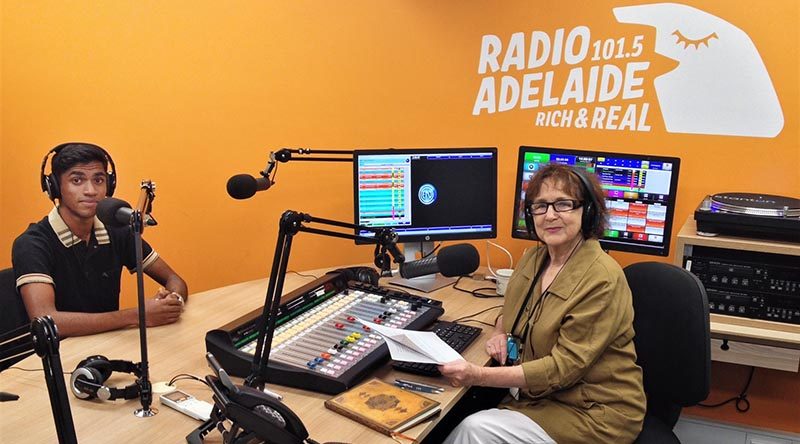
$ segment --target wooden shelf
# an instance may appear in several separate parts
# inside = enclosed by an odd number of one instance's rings
[[[711,337],[715,338],[789,350],[794,371],[797,371],[797,358],[800,354],[800,325],[717,314],[710,314]],[[676,243],[675,265],[683,267],[683,257],[690,254],[691,247],[698,246],[795,256],[800,256],[800,244],[796,243],[720,235],[716,236],[697,235],[696,221],[690,216],[679,232]],[[775,353],[787,356],[787,350],[779,350]],[[728,359],[718,359],[730,362]],[[771,368],[778,367],[764,365]]]
[[[752,251],[787,255],[800,256],[800,244],[789,242],[740,237],[734,237],[721,235],[713,236],[705,236],[697,234],[697,229],[695,220],[690,216],[679,232],[676,245],[676,251],[680,253],[685,245],[693,245],[738,250]],[[676,264],[681,266],[682,257],[676,255]]]

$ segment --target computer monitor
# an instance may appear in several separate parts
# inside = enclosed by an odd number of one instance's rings
[[[431,252],[435,241],[495,238],[497,230],[497,149],[493,147],[473,148],[435,148],[358,150],[354,151],[354,207],[356,224],[369,227],[392,227],[397,232],[407,260],[414,260],[417,251]],[[373,236],[369,231],[356,229],[356,235]]]
[[[582,168],[597,175],[604,190],[604,196],[608,212],[608,222],[604,237],[599,240],[604,249],[662,256],[668,256],[673,221],[680,162],[680,158],[635,154],[628,154],[598,151],[521,146],[519,150],[512,230],[512,238],[530,239],[525,223],[524,212],[525,190],[532,175],[542,166],[549,163],[560,163]]]

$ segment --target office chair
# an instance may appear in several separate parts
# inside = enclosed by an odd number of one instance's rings
[[[637,364],[643,368],[644,389],[647,396],[647,410],[642,431],[635,442],[644,444],[651,443],[681,443],[672,430],[678,419],[682,408],[696,404],[708,397],[710,381],[710,330],[708,304],[705,288],[696,276],[681,268],[666,263],[647,262],[629,265],[624,271],[633,296],[635,337],[634,341],[637,354]]]
[[[0,308],[0,335],[11,331],[18,327],[29,324],[29,319],[23,302],[16,289],[16,284],[13,269],[9,268],[0,271]],[[0,371],[4,370],[19,361],[33,353],[31,349],[23,344],[18,344],[19,348],[19,354],[14,353],[9,355],[9,359],[3,360],[0,364]]]
[[[48,391],[57,436],[59,444],[77,444],[77,439],[73,419],[67,394],[59,352],[59,340],[56,325],[50,316],[36,317],[29,325],[24,325],[0,335],[0,362],[19,351],[19,344],[23,343],[28,351],[35,351],[37,355],[41,357],[44,371],[44,377]]]

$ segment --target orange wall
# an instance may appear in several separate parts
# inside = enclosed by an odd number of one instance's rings
[[[122,2],[4,0],[2,12],[2,131],[0,153],[0,252],[0,267],[10,266],[10,244],[29,222],[40,219],[51,206],[39,189],[37,175],[42,156],[52,145],[71,140],[93,141],[110,150],[119,168],[118,197],[135,201],[138,182],[147,177],[158,184],[154,212],[161,225],[144,233],[195,292],[266,275],[270,265],[280,213],[289,208],[340,221],[352,218],[351,165],[297,162],[280,165],[275,187],[248,201],[234,201],[225,194],[225,182],[231,174],[262,170],[270,151],[283,147],[341,148],[495,146],[499,147],[499,241],[518,257],[527,242],[509,239],[517,147],[523,144],[635,152],[682,157],[675,232],[706,194],[725,190],[800,195],[800,152],[798,141],[798,3],[793,0],[773,0],[767,8],[748,1],[691,1],[692,5],[744,28],[760,52],[780,100],[785,121],[783,129],[775,138],[710,136],[666,132],[660,115],[652,79],[676,65],[654,53],[654,28],[617,23],[610,9],[644,1],[554,2],[425,1],[285,2],[152,1]],[[593,38],[645,35],[643,57],[653,62],[643,76],[644,102],[650,103],[649,132],[536,127],[532,110],[471,115],[482,76],[477,70],[482,35],[497,34],[506,44],[511,33],[568,28],[590,25]],[[346,241],[301,234],[295,240],[289,268],[298,270],[370,261],[372,247],[357,247]],[[769,379],[793,388],[787,392],[796,406],[800,401],[798,375],[779,372]],[[763,412],[739,416],[740,423],[761,423],[776,412],[769,397],[762,400]],[[654,258],[639,255],[612,253],[623,265]],[[800,432],[800,424],[787,420],[771,426]],[[133,304],[132,282],[126,283],[124,303]],[[563,79],[568,68],[562,65],[552,69]]]

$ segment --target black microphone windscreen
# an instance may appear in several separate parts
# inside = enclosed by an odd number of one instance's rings
[[[477,270],[480,264],[480,257],[477,249],[472,244],[455,244],[457,245],[448,246],[441,249],[437,256],[437,263],[440,273],[446,277],[451,277],[467,275]]]
[[[439,272],[437,256],[430,256],[425,258],[400,264],[399,270],[401,277],[407,279],[434,274]]]
[[[246,199],[252,197],[256,193],[258,186],[256,178],[247,174],[237,174],[230,178],[227,183],[227,191],[229,195],[235,199]]]
[[[99,202],[96,209],[96,214],[97,216],[103,224],[111,226],[119,226],[120,224],[116,216],[119,209],[124,208],[131,208],[131,205],[127,202],[123,200],[110,197],[107,197]]]

